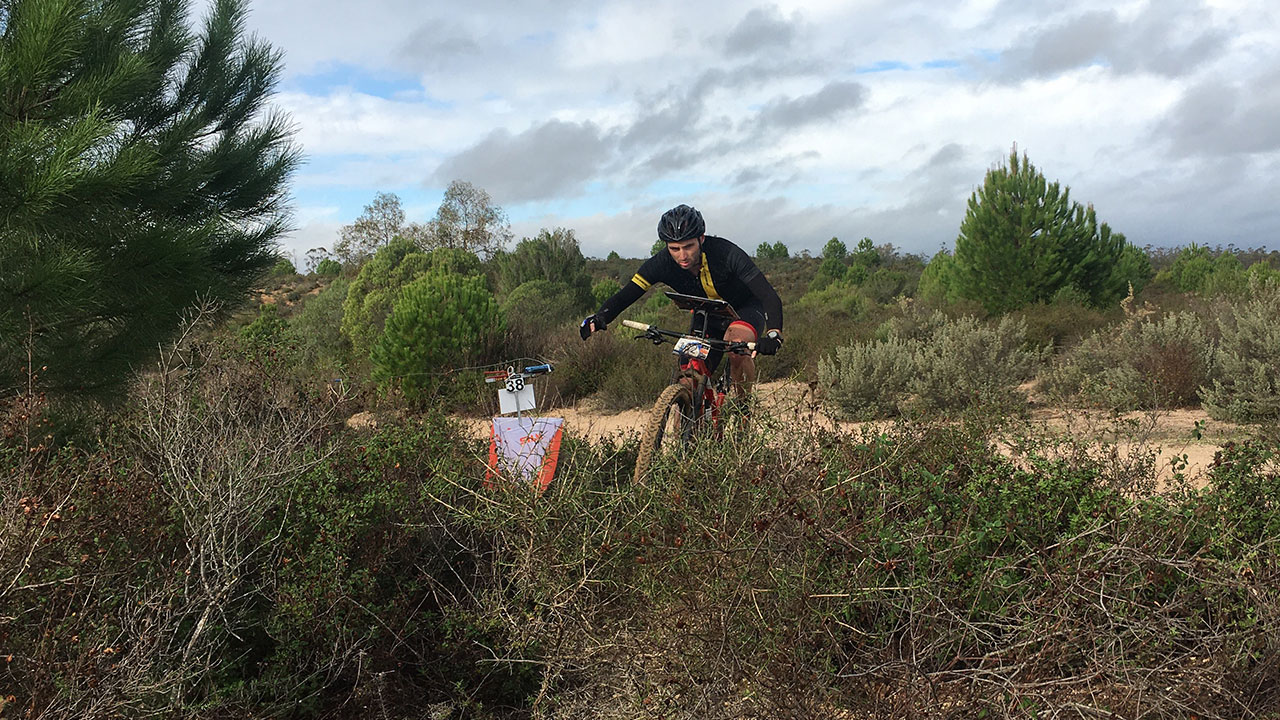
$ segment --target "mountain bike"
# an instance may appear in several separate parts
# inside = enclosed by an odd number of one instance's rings
[[[714,377],[706,360],[712,350],[749,355],[754,349],[754,342],[733,342],[707,337],[707,330],[712,316],[739,317],[730,304],[724,301],[693,296],[667,291],[666,295],[680,308],[691,311],[694,318],[691,332],[677,332],[629,320],[622,320],[623,326],[642,331],[635,339],[652,341],[656,346],[672,341],[678,365],[670,384],[660,392],[644,427],[634,475],[634,483],[643,482],[657,457],[687,450],[703,436],[720,437],[723,431],[722,409],[732,384],[727,361]]]

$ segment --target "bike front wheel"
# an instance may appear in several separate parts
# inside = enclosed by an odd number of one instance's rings
[[[698,421],[693,394],[687,386],[676,383],[666,387],[659,396],[652,409],[642,435],[633,481],[638,484],[644,481],[655,461],[661,456],[674,454],[692,442]]]

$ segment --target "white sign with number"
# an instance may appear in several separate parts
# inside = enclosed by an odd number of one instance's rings
[[[536,409],[536,402],[532,383],[528,382],[524,376],[518,375],[511,375],[506,378],[504,386],[498,392],[500,409],[498,414],[504,414],[527,411]]]

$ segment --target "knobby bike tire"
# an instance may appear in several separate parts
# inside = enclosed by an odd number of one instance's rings
[[[679,423],[675,429],[680,431],[682,443],[688,443],[692,436],[693,426],[696,422],[692,412],[693,398],[689,388],[681,384],[673,384],[668,386],[661,392],[652,409],[645,425],[637,458],[633,481],[638,484],[643,482],[660,450],[667,428],[667,423],[672,411],[679,413]]]

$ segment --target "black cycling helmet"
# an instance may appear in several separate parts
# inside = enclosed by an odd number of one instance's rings
[[[701,213],[691,206],[681,204],[665,213],[660,220],[657,229],[658,236],[663,242],[668,243],[682,242],[691,239],[701,237],[705,231],[705,224]]]

